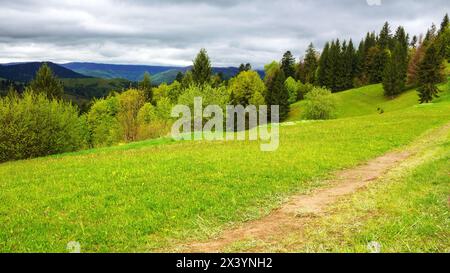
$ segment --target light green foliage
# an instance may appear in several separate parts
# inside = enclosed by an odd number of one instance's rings
[[[286,79],[285,83],[285,87],[287,90],[289,94],[289,102],[290,104],[294,103],[298,101],[299,97],[300,86],[302,85],[301,82],[295,80],[294,78],[290,77]]]
[[[88,134],[86,127],[84,118],[78,118],[78,109],[70,104],[65,102],[47,99],[46,94],[42,93],[36,94],[28,92],[21,98],[17,95],[0,98],[0,162],[41,156],[78,150],[87,146],[87,140]]]
[[[201,97],[203,106],[205,107],[208,105],[217,105],[224,109],[227,104],[228,104],[230,97],[229,93],[226,87],[222,86],[216,88],[209,86],[211,85],[206,85],[202,87],[194,85],[192,85],[186,89],[182,95],[178,98],[178,104],[185,105],[189,106],[192,112],[193,110],[195,97]]]
[[[121,127],[117,118],[117,115],[119,111],[119,102],[117,96],[111,96],[104,99],[95,100],[90,110],[87,114],[87,119],[91,136],[91,143],[93,147],[109,146],[117,143],[121,141],[122,137]]]
[[[139,124],[137,118],[139,111],[144,104],[145,100],[143,92],[133,89],[131,89],[118,95],[119,110],[117,116],[119,122],[121,126],[121,130],[123,134],[125,141],[133,141],[137,140]]]
[[[164,98],[168,98],[172,103],[176,103],[183,90],[182,84],[181,84],[177,81],[176,81],[169,85],[165,83],[160,84],[158,87],[153,89],[154,91],[154,103],[157,104],[157,102]]]
[[[250,101],[256,102],[260,105],[264,105],[264,99],[263,97],[266,93],[266,87],[260,77],[258,72],[249,70],[251,71],[244,71],[231,80],[229,84],[229,91],[231,95],[232,99],[231,103],[235,105],[243,105],[244,107],[250,104]]]
[[[305,109],[304,116],[306,119],[317,120],[323,120],[330,119],[335,117],[336,107],[336,103],[330,91],[326,89],[320,88],[315,88],[305,96]]]
[[[280,68],[280,64],[278,62],[274,61],[270,63],[265,65],[264,68],[265,73],[264,82],[267,83],[274,75]]]
[[[157,102],[156,107],[149,103],[144,104],[141,108],[138,113],[137,120],[139,125],[138,132],[138,138],[140,140],[158,137],[166,135],[170,130],[172,119],[170,115],[171,114],[172,104],[168,98],[163,98]]]

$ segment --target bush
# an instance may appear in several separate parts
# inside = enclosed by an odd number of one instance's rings
[[[172,124],[172,118],[170,117],[171,111],[172,106],[169,99],[165,98],[166,99],[162,99],[158,102],[156,107],[149,103],[146,103],[140,110],[138,114],[138,121],[139,125],[138,134],[138,139],[142,140],[152,138],[156,138],[167,135],[168,132],[170,132],[170,128]]]
[[[121,127],[117,118],[117,115],[119,111],[119,102],[117,97],[112,96],[105,99],[101,99],[94,101],[93,105],[87,115],[88,126],[90,133],[90,140],[91,146],[96,147],[109,146],[117,143],[121,141],[122,137]]]
[[[88,133],[85,118],[79,117],[77,107],[69,103],[57,100],[51,100],[43,93],[34,95],[31,91],[27,91],[21,99],[19,96],[11,96],[0,99],[0,162],[11,160],[25,159],[29,158],[73,151],[87,147]]]
[[[333,118],[335,115],[336,107],[336,103],[330,91],[326,89],[322,88],[315,88],[307,94],[306,93],[305,100],[306,100],[304,116],[306,119],[317,120],[324,120]]]

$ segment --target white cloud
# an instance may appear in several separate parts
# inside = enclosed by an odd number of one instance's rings
[[[321,1],[305,0],[256,0],[244,1],[230,0],[208,1],[180,0],[130,1],[108,0],[81,0],[77,1],[61,0],[40,1],[34,0],[17,0],[15,1],[1,1],[0,24],[0,62],[46,60],[58,62],[75,61],[89,61],[113,63],[184,65],[190,64],[196,53],[202,47],[207,48],[214,64],[220,66],[237,65],[242,62],[251,62],[254,67],[260,67],[274,59],[279,59],[285,50],[290,50],[298,56],[302,55],[308,44],[312,42],[318,47],[322,47],[325,41],[335,38],[352,38],[357,42],[369,31],[380,29],[385,20],[393,23],[393,28],[402,23],[411,34],[424,33],[433,21],[438,25],[449,5],[444,0],[428,1],[411,0],[383,1],[381,5],[369,6],[366,0]]]

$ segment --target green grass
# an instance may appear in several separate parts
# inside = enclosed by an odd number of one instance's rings
[[[262,247],[267,251],[310,252],[369,252],[368,245],[371,241],[381,244],[381,252],[437,252],[448,253],[450,249],[450,220],[448,206],[448,191],[450,183],[450,136],[447,131],[447,136],[444,141],[436,145],[429,145],[424,153],[405,163],[399,168],[393,171],[385,178],[371,185],[367,190],[359,192],[335,205],[325,217],[314,222],[307,227],[302,239],[295,234],[290,234],[273,245]]]
[[[450,121],[450,96],[444,95],[435,103],[405,108],[401,110],[372,115],[317,122],[298,122],[294,126],[280,126],[280,147],[276,152],[266,153],[260,151],[258,142],[176,142],[166,138],[68,154],[0,164],[0,252],[65,252],[68,241],[79,241],[83,251],[122,252],[151,251],[174,246],[187,240],[204,239],[234,224],[260,217],[278,205],[285,197],[323,185],[323,179],[333,171],[350,167],[409,143],[431,128],[442,126]]]
[[[419,98],[415,89],[407,91],[393,99],[385,97],[383,93],[383,88],[381,84],[376,84],[350,90],[333,94],[336,100],[337,106],[336,117],[341,118],[373,114],[379,113],[379,109],[381,109],[385,112],[395,111],[419,104]],[[303,100],[291,105],[291,111],[288,120],[293,121],[302,119],[303,108],[305,103]],[[448,90],[445,84],[439,86],[441,90]],[[448,96],[448,91],[443,94]]]
[[[272,153],[261,153],[258,142],[192,142],[170,143],[162,138],[161,143],[146,142],[52,157],[0,164],[0,252],[64,251],[68,241],[79,241],[84,251],[151,251],[191,239],[203,239],[232,224],[260,217],[279,204],[283,198],[295,192],[303,192],[321,185],[319,181],[332,171],[352,166],[410,142],[427,130],[450,122],[450,102],[444,102],[384,114],[320,122],[298,123],[294,126],[281,126],[280,150]]]

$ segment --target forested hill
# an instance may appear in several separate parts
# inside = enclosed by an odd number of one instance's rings
[[[38,69],[42,66],[43,62],[30,62],[28,63],[24,63],[8,64],[0,65],[0,78],[2,78],[13,81],[26,83],[32,80],[35,76]],[[59,78],[72,78],[70,79],[79,78],[89,78],[91,77],[73,71],[62,66],[51,62],[47,62],[48,66],[52,69],[53,73]]]

